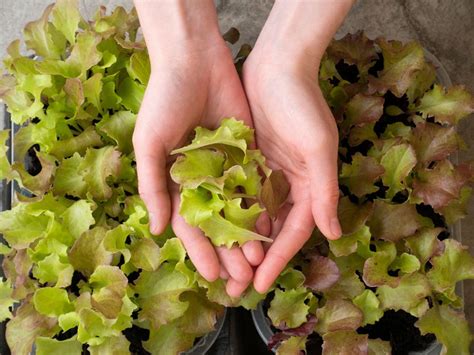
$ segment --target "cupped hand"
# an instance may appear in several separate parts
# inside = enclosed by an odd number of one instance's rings
[[[301,248],[309,238],[316,224],[320,231],[329,239],[336,239],[342,234],[337,215],[337,204],[339,195],[337,169],[338,133],[336,123],[318,85],[317,71],[318,67],[317,63],[298,61],[293,58],[287,61],[277,55],[272,56],[256,47],[245,63],[243,73],[243,80],[251,111],[256,132],[257,146],[267,158],[267,162],[272,169],[282,169],[291,186],[288,202],[273,224],[271,233],[274,241],[267,251],[264,260],[255,272],[254,283],[255,289],[260,292],[266,292],[289,261]]]
[[[215,248],[199,229],[188,225],[179,214],[179,188],[169,178],[170,151],[185,144],[192,130],[197,126],[216,128],[223,117],[234,117],[244,120],[247,125],[252,125],[247,101],[241,83],[234,67],[230,51],[222,40],[205,47],[188,46],[169,48],[163,56],[151,56],[152,72],[138,117],[133,139],[136,157],[140,195],[149,210],[151,232],[159,235],[171,220],[173,230],[183,243],[190,257],[200,274],[211,282],[220,276],[227,279],[227,292],[232,296],[237,297],[246,289],[253,277],[252,266],[258,265],[263,258],[263,250],[260,242],[248,242],[241,248],[236,247],[229,249],[222,247]]]

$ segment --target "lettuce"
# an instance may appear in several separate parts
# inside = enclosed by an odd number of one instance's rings
[[[109,15],[102,6],[90,23],[79,15],[77,0],[58,0],[55,5],[48,6],[40,19],[29,23],[24,30],[24,41],[29,53],[20,53],[20,40],[13,41],[4,60],[5,73],[0,80],[0,97],[6,104],[12,120],[19,128],[13,139],[15,147],[14,162],[9,161],[7,144],[11,131],[0,131],[0,179],[13,180],[25,191],[11,209],[0,213],[0,232],[8,245],[1,244],[0,252],[4,257],[2,266],[7,280],[0,280],[0,319],[7,320],[6,339],[12,353],[29,353],[34,345],[38,354],[64,353],[79,354],[85,349],[92,354],[146,352],[158,353],[186,350],[193,346],[196,339],[213,330],[224,309],[222,305],[210,300],[208,293],[220,293],[220,282],[203,284],[182,245],[170,228],[161,236],[153,236],[149,230],[148,212],[138,195],[137,181],[132,139],[137,114],[150,73],[150,62],[143,40],[137,38],[138,20],[135,10],[128,12],[119,6]],[[258,169],[263,159],[256,151],[246,150],[247,139],[251,139],[251,131],[235,120],[240,148],[232,146],[235,159],[246,159],[246,163],[227,170],[225,179],[209,179],[206,186],[213,186],[224,194],[236,193],[223,206],[238,238],[259,236],[250,229],[262,209],[257,205],[245,210],[239,206],[245,194],[256,196],[261,185]],[[259,299],[250,291],[248,296],[232,302],[254,308]],[[131,331],[151,334],[146,342],[130,336]],[[203,131],[203,145],[213,140],[212,133]],[[225,138],[234,139],[227,128],[220,143],[226,144]],[[237,186],[245,186],[247,192],[238,194]],[[217,227],[208,222],[209,230]]]
[[[181,195],[180,213],[189,225],[199,227],[215,246],[224,245],[229,248],[236,244],[241,245],[252,240],[271,242],[272,240],[254,232],[257,219],[265,209],[258,205],[265,205],[272,217],[286,199],[289,189],[285,178],[281,171],[271,172],[264,162],[264,158],[258,150],[249,150],[248,146],[254,141],[253,130],[234,118],[224,118],[216,131],[200,127],[195,128],[195,137],[189,145],[175,150],[171,154],[181,154],[170,169],[171,178],[180,186]],[[259,168],[268,175],[262,186],[262,179],[258,172]],[[251,200],[250,205],[243,198]]]
[[[278,345],[277,353],[298,353],[305,349],[304,344],[313,331],[323,338],[322,354],[358,353],[391,354],[391,343],[377,339],[368,339],[366,324],[376,328],[388,310],[406,312],[418,319],[415,325],[422,334],[434,334],[446,354],[468,354],[472,336],[462,309],[462,299],[454,292],[458,282],[474,278],[474,258],[460,242],[449,238],[449,226],[467,214],[466,207],[471,193],[474,174],[472,162],[456,164],[448,159],[465,145],[455,128],[459,121],[474,111],[474,99],[461,85],[446,89],[435,83],[434,67],[425,60],[422,47],[416,42],[402,43],[381,38],[373,42],[360,32],[332,42],[321,62],[319,84],[337,120],[340,139],[339,150],[341,195],[338,212],[343,232],[339,240],[327,241],[316,231],[313,237],[288,266],[283,276],[303,270],[303,279],[289,287],[286,277],[280,277],[268,297],[270,307],[267,312],[271,324],[279,330],[271,340],[269,346]],[[296,297],[312,297],[305,292],[311,292],[319,300],[315,306]],[[288,312],[286,302],[294,304],[294,312]],[[350,77],[347,67],[358,74]]]

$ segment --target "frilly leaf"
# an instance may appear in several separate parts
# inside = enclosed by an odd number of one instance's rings
[[[439,255],[433,256],[430,261],[433,267],[428,271],[427,276],[430,283],[435,291],[442,293],[451,300],[456,300],[455,290],[455,286],[457,282],[467,279],[474,279],[474,259],[467,250],[467,248],[455,240],[451,239],[447,239],[443,241],[444,247],[444,251]]]
[[[443,344],[442,354],[447,355],[467,355],[470,353],[469,348],[472,338],[468,323],[463,313],[452,309],[446,305],[440,305],[432,308],[425,313],[415,324],[420,330],[422,335],[423,334],[431,333],[436,335],[437,340]]]
[[[474,100],[469,92],[462,86],[454,86],[446,90],[441,85],[434,85],[433,89],[424,94],[416,108],[416,111],[420,111],[424,117],[430,116],[434,116],[436,122],[452,125],[457,124],[459,120],[474,112]]]

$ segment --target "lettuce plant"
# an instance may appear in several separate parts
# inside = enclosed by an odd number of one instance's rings
[[[465,216],[474,175],[473,162],[455,164],[449,158],[465,145],[455,128],[459,121],[474,111],[474,99],[461,85],[445,88],[436,82],[435,67],[426,61],[422,47],[416,42],[404,43],[382,39],[369,40],[361,32],[333,42],[329,47],[322,61],[319,73],[319,83],[337,121],[339,130],[339,180],[341,192],[338,211],[344,235],[338,240],[328,242],[316,231],[311,240],[280,277],[268,302],[267,314],[277,331],[269,346],[278,346],[278,354],[295,354],[304,351],[308,339],[321,339],[323,354],[376,354],[405,353],[402,345],[389,337],[398,331],[395,321],[388,325],[393,328],[382,340],[374,338],[376,327],[386,327],[388,314],[403,314],[417,320],[411,333],[433,334],[442,345],[444,354],[468,354],[472,335],[462,310],[463,301],[455,292],[456,283],[474,277],[474,259],[460,242],[451,238],[449,226]]]
[[[75,0],[60,0],[54,5],[48,6],[40,19],[27,24],[24,31],[24,41],[28,52],[23,54],[20,39],[8,46],[8,56],[4,59],[5,73],[0,80],[0,96],[7,105],[12,121],[20,127],[14,137],[15,157],[11,165],[6,154],[10,131],[0,131],[0,178],[15,182],[22,189],[13,208],[0,213],[0,231],[6,243],[0,244],[5,279],[0,280],[0,321],[7,320],[6,339],[12,354],[28,354],[34,345],[38,354],[80,354],[85,350],[92,354],[133,353],[174,354],[191,348],[196,339],[211,331],[226,306],[241,305],[253,308],[261,298],[253,291],[239,301],[226,297],[224,281],[209,283],[200,277],[187,257],[183,246],[170,229],[161,236],[150,235],[146,208],[138,195],[134,153],[131,138],[137,114],[150,73],[149,58],[143,41],[136,38],[139,25],[136,12],[117,7],[109,16],[102,6],[91,22],[80,17]],[[253,179],[250,183],[259,184],[260,180]]]

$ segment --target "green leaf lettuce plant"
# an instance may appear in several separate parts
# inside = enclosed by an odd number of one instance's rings
[[[13,41],[4,60],[5,73],[0,80],[0,95],[18,129],[13,138],[15,156],[11,163],[7,157],[10,131],[0,131],[0,179],[14,182],[20,188],[13,208],[0,213],[0,232],[5,243],[0,244],[4,277],[0,282],[0,321],[6,320],[6,340],[12,354],[29,354],[35,346],[36,354],[80,354],[84,351],[94,354],[128,354],[133,353],[176,354],[192,348],[197,339],[212,331],[225,306],[242,305],[248,308],[254,307],[262,297],[252,290],[239,300],[226,297],[224,281],[209,283],[200,277],[189,260],[181,243],[169,228],[161,237],[150,234],[147,211],[138,194],[132,138],[136,117],[150,73],[150,64],[144,42],[137,37],[139,24],[136,12],[117,7],[109,16],[101,6],[91,22],[80,17],[75,0],[60,0],[46,8],[41,18],[26,25],[23,36],[28,53],[24,54],[21,40]],[[238,180],[245,173],[253,173],[254,161],[263,161],[256,151],[248,151],[249,163],[233,175]],[[255,194],[259,188],[260,178],[248,178],[248,194]],[[239,214],[237,194],[225,209]],[[245,131],[243,145],[252,133],[236,121],[227,121]],[[250,212],[261,211],[256,205]]]

